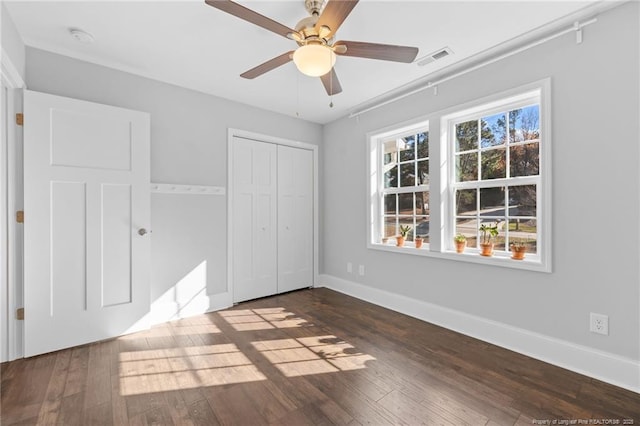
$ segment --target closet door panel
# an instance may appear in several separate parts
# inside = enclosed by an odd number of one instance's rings
[[[233,202],[232,209],[232,230],[233,272],[233,302],[240,302],[277,293],[277,150],[275,145],[242,138],[236,136],[233,140],[232,155]]]
[[[278,146],[278,292],[280,293],[312,286],[313,282],[313,178],[314,174],[313,165],[313,151],[285,146]]]

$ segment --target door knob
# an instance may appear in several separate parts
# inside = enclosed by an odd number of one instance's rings
[[[145,236],[143,235],[147,234],[147,230],[145,228],[141,228],[138,230],[138,234],[141,236]]]

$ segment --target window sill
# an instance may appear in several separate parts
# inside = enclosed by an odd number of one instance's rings
[[[464,253],[458,253],[453,250],[446,250],[439,252],[430,250],[429,245],[424,245],[418,249],[410,245],[402,247],[398,247],[390,243],[385,244],[377,243],[370,243],[367,248],[387,252],[444,259],[449,260],[495,266],[508,268],[551,273],[550,268],[543,264],[539,257],[535,255],[529,255],[522,260],[515,260],[510,258],[510,253],[504,252],[495,252],[493,256],[489,257],[481,256],[477,250],[467,248]]]

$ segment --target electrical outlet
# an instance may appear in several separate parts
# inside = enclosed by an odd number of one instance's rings
[[[360,276],[364,276],[365,274],[365,269],[364,265],[359,265],[359,271],[358,271]]]
[[[600,314],[594,313],[590,313],[590,331],[594,333],[606,335],[610,334],[609,333],[609,325],[608,323],[609,319],[607,315]]]
[[[353,269],[353,266],[351,262],[348,262],[347,265],[347,271],[348,273],[352,273]]]

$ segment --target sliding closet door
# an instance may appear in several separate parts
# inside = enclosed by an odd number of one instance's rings
[[[232,173],[233,185],[231,242],[232,250],[233,301],[237,302],[277,294],[277,145],[242,138],[234,136],[232,150]]]
[[[312,286],[313,282],[313,163],[313,151],[285,146],[278,146],[278,289],[279,293]]]

